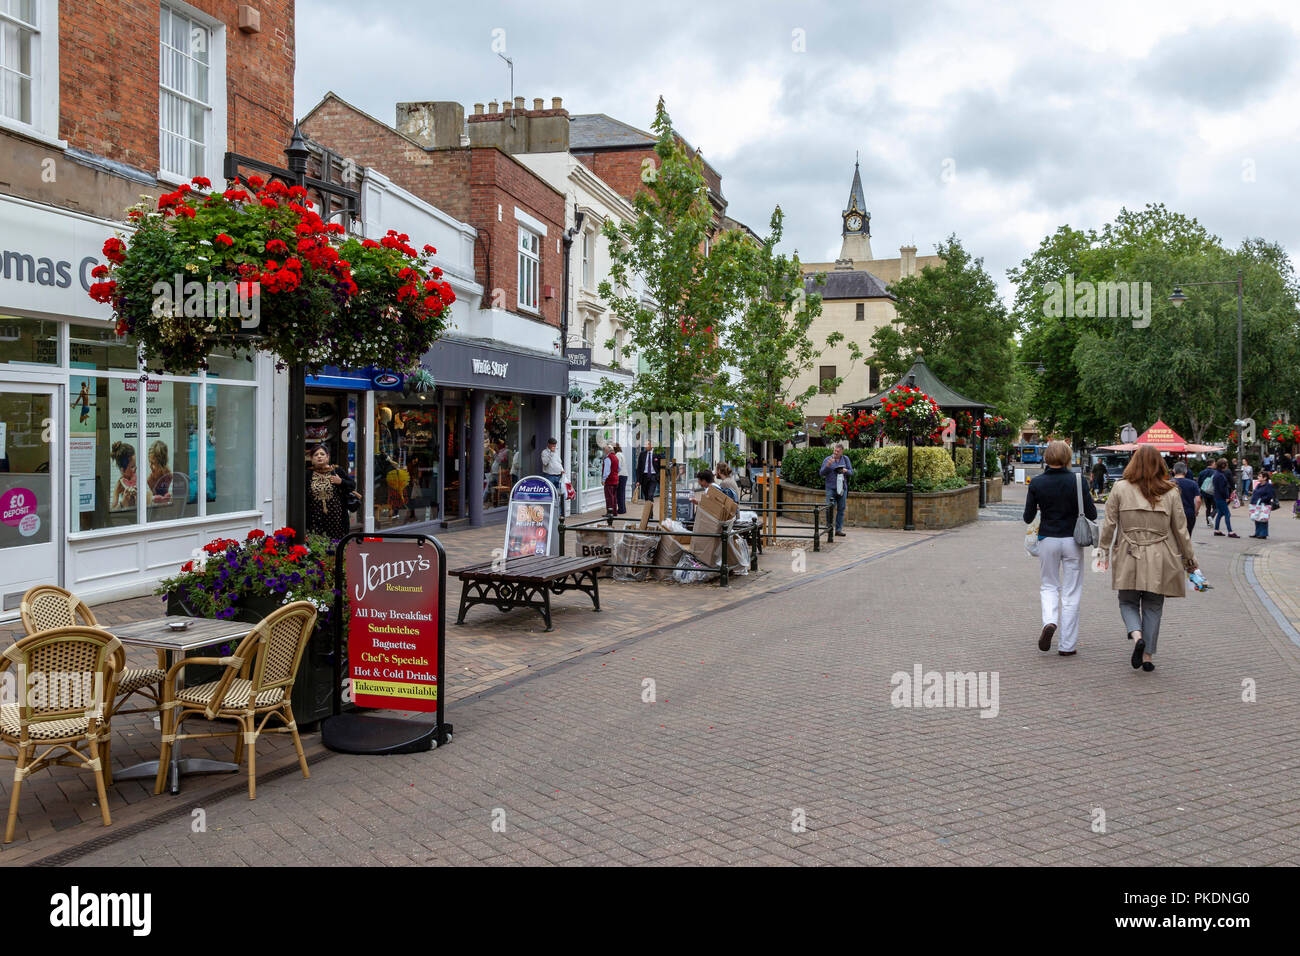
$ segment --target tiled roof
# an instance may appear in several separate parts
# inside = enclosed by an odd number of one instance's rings
[[[824,300],[883,298],[894,298],[885,285],[874,275],[862,270],[834,270],[826,273],[826,283],[823,287],[817,285],[813,276],[805,277],[805,290],[807,294],[819,293]]]
[[[569,145],[571,150],[579,150],[610,147],[637,146],[653,146],[656,140],[651,134],[616,120],[604,114],[579,114],[570,116],[570,132]]]

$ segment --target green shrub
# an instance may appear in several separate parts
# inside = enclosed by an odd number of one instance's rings
[[[798,485],[816,489],[824,486],[824,482],[817,472],[825,456],[830,453],[828,449],[818,448],[793,448],[787,450],[782,459],[781,472],[782,480]]]
[[[956,470],[949,452],[941,447],[913,448],[913,482],[923,478],[931,482],[936,482],[956,476]],[[887,446],[870,452],[870,460],[884,464],[888,469],[888,477],[906,481],[907,473],[907,449],[903,446]],[[969,458],[966,463],[969,469]]]

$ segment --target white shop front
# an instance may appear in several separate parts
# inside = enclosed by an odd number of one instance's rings
[[[150,594],[160,579],[174,573],[194,549],[220,535],[241,537],[256,526],[266,530],[271,521],[270,430],[274,370],[271,360],[213,355],[209,370],[192,376],[165,375],[139,360],[134,343],[115,334],[109,307],[90,300],[91,270],[101,262],[104,240],[125,230],[121,224],[7,196],[0,196],[0,620],[16,618],[22,593],[36,583],[58,583],[90,602]]]

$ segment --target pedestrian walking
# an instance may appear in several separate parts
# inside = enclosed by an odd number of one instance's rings
[[[613,447],[619,466],[617,489],[617,514],[626,514],[626,492],[629,473],[627,457],[623,451],[620,444],[615,443]]]
[[[1038,554],[1040,562],[1040,594],[1042,627],[1038,640],[1039,651],[1049,651],[1054,634],[1059,630],[1058,652],[1060,656],[1073,656],[1076,652],[1079,612],[1082,588],[1082,551],[1073,536],[1082,501],[1083,515],[1092,521],[1098,517],[1091,495],[1082,494],[1083,475],[1070,470],[1072,455],[1070,446],[1062,441],[1054,441],[1048,444],[1044,457],[1045,470],[1029,482],[1023,518],[1027,525],[1039,517]]]
[[[1099,495],[1105,492],[1106,468],[1104,461],[1098,459],[1093,466],[1092,471],[1092,488],[1095,493]]]
[[[1216,463],[1214,472],[1211,476],[1215,511],[1214,536],[1225,536],[1219,529],[1220,521],[1226,521],[1227,529],[1227,536],[1231,538],[1240,538],[1239,534],[1233,533],[1229,507],[1229,499],[1231,495],[1232,487],[1227,475],[1229,464],[1226,458],[1220,458]]]
[[[1173,468],[1174,481],[1180,492],[1184,514],[1186,518],[1189,538],[1195,526],[1196,514],[1200,507],[1202,495],[1196,482],[1188,477],[1188,467],[1184,461],[1178,461]]]
[[[307,533],[323,534],[333,541],[341,539],[348,532],[348,502],[355,488],[355,482],[346,475],[341,475],[331,463],[330,452],[325,444],[317,444],[312,450],[309,469],[305,478],[308,503],[307,512]]]
[[[1117,591],[1121,616],[1133,646],[1129,661],[1133,667],[1150,673],[1153,669],[1165,597],[1185,597],[1187,574],[1198,567],[1185,524],[1181,492],[1171,480],[1159,454],[1152,445],[1138,448],[1107,500],[1100,538],[1102,568],[1112,569],[1112,588]]]
[[[605,454],[602,460],[602,483],[606,508],[606,517],[611,523],[617,512],[617,499],[619,472],[619,459],[615,453],[613,444],[605,444]]]
[[[1244,498],[1250,495],[1252,491],[1254,473],[1252,467],[1246,459],[1242,459],[1240,467],[1240,486],[1242,497]]]
[[[1258,539],[1267,539],[1271,512],[1277,505],[1275,491],[1269,472],[1265,471],[1261,473],[1259,484],[1252,493],[1250,498],[1251,514],[1255,527],[1255,533],[1250,537]]]
[[[637,457],[636,468],[636,478],[640,486],[643,501],[652,501],[657,497],[662,456],[654,452],[653,443],[649,438],[643,442],[643,448]]]
[[[1207,465],[1197,476],[1196,481],[1201,491],[1202,501],[1205,507],[1205,511],[1207,527],[1212,526],[1212,519],[1215,515],[1214,494],[1214,477],[1216,470],[1214,462],[1210,461]]]
[[[853,473],[851,462],[845,454],[843,445],[838,443],[833,446],[832,453],[824,459],[819,471],[825,482],[826,498],[827,507],[834,510],[835,535],[846,536],[843,530],[844,515],[846,506],[849,479]]]

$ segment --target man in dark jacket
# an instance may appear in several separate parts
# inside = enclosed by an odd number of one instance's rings
[[[635,480],[640,484],[643,501],[653,501],[658,494],[659,475],[662,462],[662,456],[654,451],[652,440],[646,439],[643,444],[643,449],[637,456],[635,467]]]
[[[1188,477],[1188,468],[1185,462],[1179,461],[1174,466],[1174,481],[1179,490],[1186,519],[1189,538],[1194,530],[1196,513],[1199,508],[1201,493],[1197,482]]]
[[[1215,469],[1212,474],[1216,515],[1214,525],[1214,534],[1219,537],[1225,534],[1219,530],[1220,521],[1224,520],[1227,524],[1227,536],[1233,538],[1240,537],[1232,529],[1229,507],[1229,499],[1231,495],[1232,485],[1229,476],[1229,464],[1226,458],[1220,458],[1215,465]]]
[[[1212,461],[1197,475],[1195,480],[1201,492],[1202,501],[1205,507],[1205,512],[1207,527],[1211,527],[1215,509],[1213,491],[1205,492],[1205,483],[1207,479],[1212,479],[1216,473],[1216,469]]]

